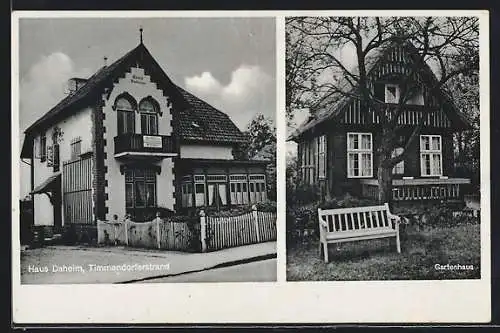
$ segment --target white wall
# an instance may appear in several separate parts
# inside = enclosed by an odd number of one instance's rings
[[[71,159],[71,146],[70,148],[71,139],[80,136],[82,140],[81,144],[82,149],[82,153],[91,150],[92,133],[91,134],[92,122],[92,108],[87,108],[78,112],[51,127],[45,131],[47,147],[53,146],[52,135],[54,127],[58,126],[62,130],[62,135],[59,143],[60,157],[60,171],[62,171],[63,162]],[[53,225],[54,220],[53,215],[53,207],[47,195],[43,194],[35,194],[34,199],[35,216],[34,221],[35,225]],[[53,167],[47,167],[47,160],[41,162],[40,157],[40,141],[41,133],[34,140],[34,150],[35,154],[34,165],[34,189],[49,177],[54,174]],[[64,226],[64,216],[62,216],[62,222]]]
[[[207,145],[192,144],[188,145],[180,145],[180,154],[181,158],[189,158],[212,159],[218,159],[231,160],[233,159],[232,148],[231,146],[219,146]]]
[[[115,101],[118,96],[125,92],[133,96],[138,104],[144,98],[150,96],[156,100],[159,104],[163,114],[158,119],[158,127],[159,135],[172,135],[171,116],[171,107],[169,104],[168,98],[164,96],[162,91],[158,89],[156,83],[150,81],[150,77],[144,74],[143,70],[139,68],[131,68],[114,86],[107,100],[103,95],[104,105],[103,110],[105,117],[103,122],[106,129],[104,136],[107,143],[105,149],[107,156],[104,163],[108,171],[104,178],[109,182],[106,191],[108,198],[106,205],[109,211],[106,215],[106,220],[112,220],[113,215],[117,214],[120,220],[125,214],[125,182],[124,175],[120,173],[120,168],[121,162],[115,159],[114,154],[114,138],[117,134],[117,114],[112,108]],[[161,166],[161,174],[157,176],[157,204],[166,208],[173,209],[175,203],[173,182],[174,178],[172,167],[173,165],[171,158],[166,158],[156,164]],[[135,124],[137,133],[141,133],[140,122],[140,114],[136,112]]]

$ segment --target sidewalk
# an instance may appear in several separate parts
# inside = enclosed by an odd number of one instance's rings
[[[249,261],[276,256],[276,242],[266,242],[205,253],[191,253],[119,247],[60,246],[50,246],[42,248],[21,251],[21,284],[70,284],[93,283],[120,283],[145,280],[155,277],[162,277],[171,276]]]

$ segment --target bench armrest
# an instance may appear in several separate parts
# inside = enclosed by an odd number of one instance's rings
[[[387,214],[388,218],[395,221],[395,222],[400,223],[401,223],[401,217],[397,215],[395,215],[391,213],[388,210]]]
[[[393,220],[397,223],[401,223],[401,217],[400,217],[397,215],[391,213],[389,208],[389,204],[387,203],[384,204],[384,205],[386,208],[387,213],[387,217],[391,220]]]

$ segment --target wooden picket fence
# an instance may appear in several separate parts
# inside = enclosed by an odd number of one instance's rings
[[[125,245],[127,246],[145,248],[155,248],[160,249],[191,252],[200,250],[199,225],[196,220],[182,222],[163,219],[157,217],[152,221],[140,223],[134,222],[127,218],[121,222],[98,221],[97,225],[98,229],[98,244],[104,244]]]
[[[254,204],[251,212],[235,216],[220,217],[214,216],[206,216],[202,209],[199,217],[193,217],[185,221],[174,221],[158,217],[151,221],[140,223],[132,221],[127,217],[122,221],[97,221],[98,239],[98,244],[117,245],[124,245],[134,247],[149,248],[193,252],[200,252],[213,251],[227,248],[276,240],[277,236],[276,225],[276,212],[260,212]]]
[[[276,227],[276,212],[259,212],[254,205],[252,211],[238,216],[216,217],[205,216],[202,211],[200,215],[202,247],[202,251],[213,251],[221,249],[275,240],[277,236]]]

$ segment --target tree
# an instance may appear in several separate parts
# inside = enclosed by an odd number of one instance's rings
[[[372,110],[379,116],[380,134],[380,144],[376,152],[378,156],[377,174],[379,185],[379,201],[388,203],[392,198],[392,168],[403,159],[421,130],[426,111],[420,113],[420,119],[404,143],[401,154],[393,157],[393,152],[399,138],[398,134],[403,128],[397,121],[403,113],[406,103],[422,88],[424,81],[428,91],[428,96],[442,96],[440,92],[450,80],[460,74],[467,75],[478,70],[479,56],[478,19],[474,17],[296,17],[287,19],[286,30],[287,56],[286,77],[287,91],[286,108],[287,114],[298,108],[309,107],[312,113],[341,98],[348,97],[359,99],[363,110]],[[406,50],[412,60],[405,68],[405,74],[397,77],[400,87],[399,101],[392,105],[387,104],[377,96],[373,88],[373,78],[369,71],[374,58],[383,50],[392,47],[400,47]],[[349,66],[342,52],[348,49],[354,60],[354,66]],[[424,110],[428,110],[429,98],[424,98]],[[446,102],[444,96],[439,103]]]
[[[264,160],[269,161],[266,171],[267,187],[270,200],[276,200],[276,129],[273,120],[259,113],[255,115],[243,133],[247,138],[247,142],[237,147],[234,154],[237,159],[245,159]]]
[[[472,179],[472,185],[479,191],[480,179],[480,135],[479,92],[478,88],[479,82],[479,77],[477,73],[470,75],[460,75],[448,83],[448,87],[451,94],[456,105],[460,105],[461,110],[471,121],[472,128],[466,131],[455,133],[454,137],[455,159],[458,175]]]

